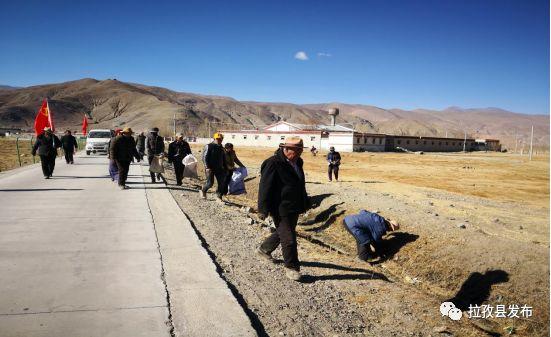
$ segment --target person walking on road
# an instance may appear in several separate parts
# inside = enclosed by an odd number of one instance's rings
[[[110,149],[111,149],[111,145],[114,140],[117,136],[121,134],[122,130],[123,129],[117,128],[114,132],[114,136],[112,137],[111,138],[108,144],[108,148],[109,150],[108,154],[109,164],[109,174],[113,182],[117,182],[118,184],[118,168],[116,162],[111,156]]]
[[[276,229],[261,245],[257,250],[257,254],[268,260],[272,260],[271,253],[281,244],[287,278],[298,282],[301,278],[299,258],[297,249],[296,228],[299,215],[309,209],[309,201],[305,186],[305,178],[303,168],[303,160],[300,158],[304,148],[303,141],[300,137],[288,137],[273,156],[264,161],[261,166],[261,176],[258,195],[258,210],[260,219],[264,219],[270,214],[274,222]]]
[[[182,161],[186,156],[192,153],[191,149],[188,143],[184,139],[183,135],[181,133],[177,133],[175,141],[169,144],[168,151],[168,162],[173,164],[175,174],[176,178],[176,185],[181,187],[182,183],[184,170],[184,165]]]
[[[393,231],[399,229],[399,224],[392,220],[388,220],[377,214],[363,210],[362,210],[357,214],[346,216],[342,222],[346,230],[355,238],[357,245],[357,258],[362,261],[366,261],[372,263],[385,258],[385,254],[382,237],[389,231]]]
[[[136,137],[136,147],[141,160],[143,160],[143,158],[145,154],[145,147],[146,137],[143,131]]]
[[[121,190],[130,188],[126,184],[130,164],[134,157],[139,162],[141,160],[137,152],[135,142],[132,136],[133,132],[131,128],[126,128],[122,130],[122,134],[115,137],[110,146],[110,158],[114,160],[118,168],[118,184]]]
[[[225,160],[225,152],[222,146],[223,136],[220,132],[213,135],[214,140],[205,146],[202,157],[205,170],[206,181],[202,189],[199,191],[201,198],[206,199],[206,193],[214,185],[214,179],[215,177],[218,185],[216,195],[218,201],[222,201],[222,196],[224,193],[225,170],[226,166]]]
[[[246,167],[242,163],[238,158],[236,154],[232,143],[227,143],[224,145],[225,155],[226,175],[225,175],[223,195],[228,194],[229,185],[232,178],[233,173],[236,167],[236,163],[240,167]]]
[[[44,132],[39,135],[36,140],[33,146],[32,153],[33,157],[38,153],[39,157],[40,155],[42,171],[45,179],[49,179],[53,174],[55,166],[55,162],[57,155],[57,149],[61,146],[61,142],[59,138],[55,135],[49,127],[45,127]]]
[[[75,137],[72,135],[70,130],[66,130],[65,135],[61,138],[61,142],[64,153],[65,159],[67,164],[74,164],[73,154],[78,149],[78,145]]]
[[[340,153],[335,151],[335,149],[332,145],[329,152],[327,156],[328,168],[328,179],[331,183],[332,179],[332,173],[334,173],[335,179],[338,182],[339,167],[341,162],[341,158]]]
[[[152,128],[148,137],[147,136],[146,144],[149,166],[155,157],[163,154],[165,150],[164,139],[158,135],[159,131],[157,127]],[[155,173],[150,171],[151,181],[153,184],[157,180],[161,180],[161,173]]]

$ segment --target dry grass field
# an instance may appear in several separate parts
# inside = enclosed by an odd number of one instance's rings
[[[16,140],[13,138],[0,138],[0,172],[19,167],[19,162],[17,158]],[[30,140],[24,140],[20,139],[19,144],[21,157],[21,165],[27,165],[33,163],[33,159],[31,155],[31,144]],[[41,160],[37,157],[35,160],[38,162]]]
[[[340,182],[328,182],[324,154],[313,157],[309,152],[303,155],[307,184],[307,190],[313,201],[313,207],[299,222],[299,233],[332,245],[352,255],[355,251],[355,242],[340,225],[343,218],[362,209],[373,210],[388,218],[398,219],[402,226],[400,231],[387,236],[390,259],[380,265],[386,272],[435,296],[441,301],[456,297],[473,304],[526,304],[534,307],[534,316],[527,320],[493,319],[478,322],[484,329],[503,333],[503,329],[513,327],[518,335],[548,335],[549,314],[549,156],[535,156],[531,162],[526,156],[490,152],[486,153],[426,153],[422,155],[402,153],[342,153]],[[259,177],[258,169],[262,161],[273,153],[274,149],[256,148],[237,148],[238,157],[249,169],[246,195],[229,197],[232,202],[249,205],[255,209]],[[198,146],[193,146],[195,154],[202,149]],[[363,301],[360,295],[356,300]]]

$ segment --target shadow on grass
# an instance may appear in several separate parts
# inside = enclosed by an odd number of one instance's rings
[[[509,281],[509,275],[506,271],[500,270],[488,270],[483,274],[479,272],[474,272],[470,274],[454,297],[446,301],[454,303],[456,307],[464,311],[469,309],[469,305],[480,305],[488,299],[490,295],[492,285],[507,282]]]

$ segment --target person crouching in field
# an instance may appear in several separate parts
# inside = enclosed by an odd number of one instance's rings
[[[375,213],[372,213],[362,209],[358,214],[348,216],[344,218],[343,223],[346,230],[355,238],[357,245],[357,258],[363,261],[372,262],[377,262],[385,257],[382,237],[389,231],[393,231],[399,229],[399,224],[392,220],[388,220]]]

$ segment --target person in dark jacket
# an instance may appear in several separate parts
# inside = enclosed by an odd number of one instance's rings
[[[229,185],[234,171],[237,165],[240,167],[245,167],[241,161],[238,158],[236,154],[232,143],[227,143],[224,145],[225,155],[226,174],[225,176],[223,194],[224,195],[228,194]]]
[[[117,136],[121,134],[122,130],[122,129],[118,128],[114,130],[114,135],[110,140],[108,144],[108,148],[109,150],[108,154],[109,164],[109,174],[113,182],[117,182],[118,184],[118,168],[116,162],[112,157],[111,159],[111,152],[110,154],[111,145],[114,140]]]
[[[335,149],[332,145],[329,152],[327,156],[328,168],[328,177],[329,181],[332,181],[332,173],[334,173],[335,179],[337,182],[338,180],[339,167],[341,162],[341,158],[340,153],[335,151]]]
[[[218,201],[222,201],[222,196],[224,193],[224,184],[226,168],[224,147],[222,147],[223,135],[220,133],[215,133],[213,137],[214,141],[206,145],[204,149],[202,158],[205,169],[206,183],[199,192],[202,199],[206,199],[206,192],[214,185],[214,178],[216,178],[217,184],[217,189],[216,196]]]
[[[369,262],[375,262],[379,259],[385,257],[382,237],[389,231],[393,231],[399,229],[398,223],[394,221],[386,219],[375,213],[369,212],[365,210],[362,210],[357,214],[344,217],[343,224],[346,230],[356,239],[358,259]]]
[[[176,185],[181,187],[183,177],[184,169],[184,165],[182,161],[186,156],[192,153],[191,149],[188,143],[184,139],[183,135],[181,133],[177,133],[175,141],[169,144],[168,153],[168,162],[173,164],[174,169],[176,178]]]
[[[65,135],[61,138],[61,142],[64,153],[65,159],[67,164],[74,164],[73,154],[78,149],[78,145],[75,137],[72,135],[70,130],[66,130]]]
[[[149,135],[146,140],[146,145],[148,157],[148,162],[150,165],[155,155],[161,155],[164,153],[165,149],[164,141],[163,137],[158,135],[159,131],[158,127],[151,128],[151,130]],[[150,172],[151,179],[152,183],[155,183],[157,178],[160,182],[161,178],[161,174],[159,173],[155,174],[154,172]]]
[[[271,157],[264,161],[261,166],[261,176],[258,195],[258,206],[259,218],[264,219],[270,214],[274,222],[276,229],[261,245],[257,251],[260,256],[271,261],[271,253],[281,244],[285,267],[287,268],[286,275],[289,279],[297,281],[301,279],[297,247],[296,232],[296,227],[299,215],[309,209],[309,201],[305,186],[305,178],[303,168],[303,162],[300,157],[303,151],[303,140],[299,137],[287,137],[284,144],[280,145],[280,149]]]
[[[36,140],[32,150],[32,154],[34,157],[37,153],[40,157],[41,161],[42,171],[45,179],[49,179],[53,174],[55,166],[55,161],[57,154],[57,150],[61,145],[61,141],[52,131],[50,127],[44,128],[44,132],[39,135]]]
[[[132,128],[126,128],[122,130],[122,135],[117,135],[110,145],[110,158],[116,162],[118,169],[118,184],[121,190],[130,188],[126,184],[130,164],[134,157],[139,162],[141,160],[137,152],[135,142],[132,136]]]
[[[136,146],[139,156],[140,154],[140,159],[144,159],[143,158],[145,154],[145,147],[146,137],[143,131],[136,137]]]

